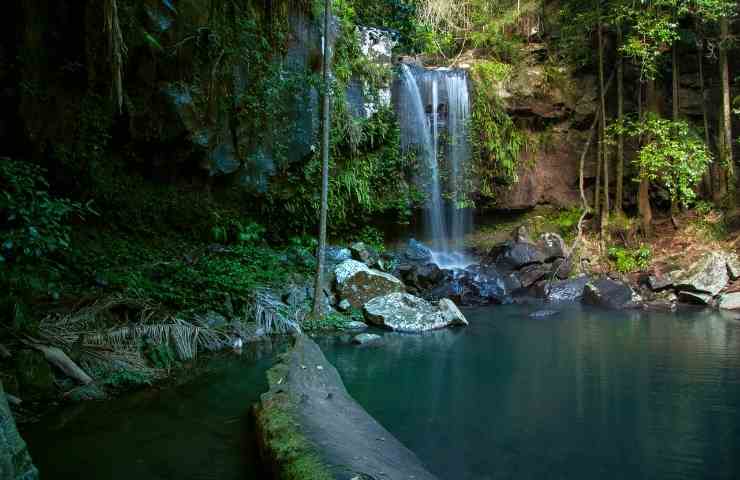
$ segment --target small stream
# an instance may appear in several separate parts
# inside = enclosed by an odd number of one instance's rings
[[[443,480],[542,479],[740,479],[740,320],[707,310],[677,314],[598,311],[576,305],[565,307],[559,316],[537,319],[528,318],[535,306],[505,306],[467,310],[470,327],[415,335],[385,333],[382,345],[360,348],[349,344],[345,335],[319,339],[328,359],[338,367],[352,396]],[[85,404],[62,410],[24,432],[43,479],[261,479],[247,410],[266,389],[265,371],[275,361],[272,349],[265,346],[262,351],[238,357],[229,353],[210,358],[207,372],[185,385],[146,390],[106,402]]]

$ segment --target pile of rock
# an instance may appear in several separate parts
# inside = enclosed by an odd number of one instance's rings
[[[734,291],[730,288],[731,281],[740,280],[740,259],[736,254],[719,251],[712,251],[703,255],[686,269],[681,268],[676,265],[664,265],[641,277],[640,282],[641,286],[653,294],[655,304],[662,302],[675,307],[678,302],[715,307],[732,310],[740,309],[740,292]]]
[[[334,273],[334,289],[341,306],[362,309],[366,320],[372,324],[396,331],[411,332],[419,332],[459,325],[467,325],[466,319],[450,299],[442,299],[434,304],[407,292],[404,283],[393,275],[371,268],[365,263],[355,260],[347,260],[336,266]]]

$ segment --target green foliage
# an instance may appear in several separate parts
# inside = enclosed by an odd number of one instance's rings
[[[4,158],[0,162],[0,185],[2,192],[0,199],[0,211],[2,239],[2,251],[0,251],[0,264],[8,260],[23,261],[45,257],[70,247],[70,227],[69,220],[74,217],[94,213],[89,204],[85,205],[62,198],[53,198],[49,191],[49,185],[44,176],[45,172],[42,168],[30,163]]]
[[[645,178],[662,186],[667,190],[672,201],[676,203],[690,204],[696,197],[695,187],[700,181],[712,159],[712,155],[699,135],[692,131],[686,122],[663,119],[651,113],[642,120],[628,119],[621,124],[617,123],[610,127],[609,135],[613,138],[621,133],[627,136],[648,138],[635,160],[639,173],[637,180]]]
[[[356,236],[356,239],[364,243],[381,254],[385,249],[385,240],[383,232],[372,226],[366,224]]]
[[[177,358],[172,348],[169,343],[159,343],[147,341],[144,346],[144,354],[146,358],[154,368],[168,370],[174,366],[177,362]]]
[[[121,390],[152,385],[153,379],[151,376],[139,371],[124,369],[108,371],[106,374],[99,378],[99,383],[104,386],[117,390]]]
[[[613,246],[608,249],[608,257],[612,260],[617,271],[621,273],[630,273],[637,270],[643,270],[649,267],[652,254],[650,248],[646,245],[642,245],[636,249],[629,249],[618,246]]]
[[[333,312],[318,319],[312,318],[308,318],[301,323],[303,330],[308,332],[315,331],[341,331],[345,329],[347,324],[350,320],[347,316],[336,312]]]
[[[221,222],[211,228],[211,239],[215,242],[225,244],[235,243],[242,244],[250,244],[257,243],[262,240],[266,230],[264,226],[251,220],[243,221],[240,219],[228,218]]]
[[[500,85],[508,79],[512,69],[511,65],[493,61],[484,61],[476,64],[471,73],[476,86],[471,115],[471,141],[473,148],[476,175],[480,183],[479,190],[483,196],[494,197],[496,184],[512,184],[518,180],[519,157],[525,141],[524,136],[514,124],[497,92]]]

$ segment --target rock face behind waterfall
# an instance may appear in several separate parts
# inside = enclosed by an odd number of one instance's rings
[[[296,338],[294,347],[283,357],[282,361],[268,372],[270,390],[262,396],[260,404],[256,410],[258,439],[263,460],[275,478],[290,478],[312,480],[332,478],[339,480],[361,479],[432,480],[437,478],[426,470],[417,457],[367,413],[348,393],[337,370],[328,362],[316,343],[304,336]]]
[[[0,479],[7,480],[34,480],[38,478],[38,472],[33,465],[25,443],[18,432],[1,383],[0,384]]]
[[[363,310],[365,317],[369,323],[396,331],[413,333],[439,329],[456,325],[468,325],[467,321],[457,307],[449,299],[443,299],[437,307],[425,300],[406,293],[393,293],[382,297],[378,297],[366,303]]]

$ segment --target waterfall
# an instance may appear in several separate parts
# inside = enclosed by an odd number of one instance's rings
[[[399,115],[402,128],[402,148],[407,151],[416,150],[421,165],[424,169],[418,179],[423,189],[427,194],[424,211],[425,229],[426,240],[430,242],[435,249],[447,250],[446,241],[447,237],[438,167],[437,130],[436,118],[430,121],[427,117],[420,90],[415,77],[407,65],[401,64],[401,90],[399,96]]]
[[[449,168],[449,189],[451,196],[450,215],[451,223],[450,238],[452,242],[450,246],[457,251],[461,251],[464,247],[463,243],[464,235],[472,229],[472,210],[467,206],[465,197],[468,190],[466,183],[470,168],[469,164],[471,152],[468,131],[470,119],[470,101],[468,88],[467,77],[464,72],[454,71],[445,76],[445,84],[448,98],[447,109],[448,114],[447,125],[448,138],[447,157]]]
[[[421,168],[417,181],[426,195],[424,210],[425,241],[429,243],[435,253],[435,262],[445,267],[461,267],[470,263],[463,253],[464,245],[464,236],[472,226],[472,214],[465,204],[467,174],[469,170],[470,148],[468,133],[468,125],[470,118],[470,104],[466,71],[443,69],[428,70],[401,64],[396,103],[402,134],[402,147],[405,151],[416,150]]]

